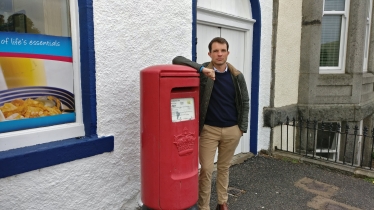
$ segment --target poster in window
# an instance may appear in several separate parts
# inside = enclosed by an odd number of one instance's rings
[[[29,18],[22,12],[18,12],[7,17],[7,22],[0,23],[1,30],[0,31],[0,133],[66,123],[75,122],[75,108],[73,78],[72,48],[71,37],[67,36],[60,36],[44,34],[36,28],[30,27]]]

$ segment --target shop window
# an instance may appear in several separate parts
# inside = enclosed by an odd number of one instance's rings
[[[349,0],[324,0],[324,5],[322,23],[321,43],[320,56],[320,73],[344,73],[344,62],[346,43],[347,23]]]
[[[78,46],[79,39],[77,31],[77,19],[75,15],[77,11],[76,1],[62,0],[1,0],[0,5],[0,127],[0,151],[1,151],[85,135],[82,117],[81,98],[79,51]]]
[[[44,127],[34,128],[5,132],[0,132],[0,178],[6,177],[75,160],[113,151],[114,147],[114,136],[104,136],[98,137],[96,129],[96,119],[95,64],[94,42],[93,17],[93,6],[91,0],[66,1],[48,0],[37,1],[35,0],[27,0],[27,2],[31,2],[37,6],[37,3],[43,2],[43,17],[52,17],[45,13],[61,14],[52,9],[59,9],[64,8],[63,2],[70,2],[66,5],[67,19],[48,19],[49,23],[56,24],[57,28],[34,24],[35,28],[30,25],[26,26],[26,30],[32,34],[30,28],[34,31],[38,28],[37,34],[61,37],[69,37],[71,40],[71,48],[72,54],[70,62],[73,67],[73,92],[75,109],[66,113],[75,113],[75,122],[65,123],[53,125],[44,125]],[[16,6],[17,1],[0,0],[0,14],[4,14],[0,21],[0,25],[6,27],[7,29],[2,28],[0,33],[15,33],[14,31],[8,31],[8,18],[5,22],[4,18],[10,16],[9,11],[13,11]],[[72,22],[64,26],[63,24],[58,25],[58,22],[63,22],[63,20]],[[0,83],[4,91],[5,82],[4,77]],[[67,35],[52,34],[59,32],[68,32]],[[33,13],[26,10],[23,14],[30,15]],[[17,27],[13,27],[15,31],[21,23],[15,23]],[[30,124],[36,127],[41,125],[32,124]],[[33,9],[27,5],[27,9]],[[29,18],[35,23],[33,18]],[[22,30],[17,33],[22,34]]]

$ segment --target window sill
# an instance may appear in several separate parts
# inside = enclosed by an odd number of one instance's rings
[[[341,70],[321,70],[320,68],[319,73],[320,74],[345,74],[345,72]]]
[[[18,174],[34,170],[59,164],[96,155],[113,151],[114,147],[114,136],[100,137],[93,137],[75,138],[52,142],[21,148],[0,152],[0,178],[2,178]]]

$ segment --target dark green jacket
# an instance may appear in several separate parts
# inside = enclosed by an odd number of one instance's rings
[[[236,97],[235,98],[236,105],[238,116],[238,125],[241,131],[246,133],[248,128],[249,102],[249,97],[247,88],[245,80],[243,74],[238,70],[231,65],[232,64],[227,63],[229,72],[231,73],[232,79],[235,86]],[[206,76],[202,73],[200,73],[200,109],[199,130],[200,134],[204,124],[211,94],[213,89],[214,81]],[[172,62],[173,64],[189,66],[199,71],[200,67],[203,66],[208,68],[213,69],[213,64],[209,62],[203,64],[199,64],[181,56],[176,56]]]

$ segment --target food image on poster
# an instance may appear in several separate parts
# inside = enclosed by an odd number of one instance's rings
[[[62,113],[60,109],[61,105],[60,101],[56,97],[50,96],[42,96],[44,97],[39,97],[35,99],[29,98],[24,100],[19,98],[6,103],[1,107],[0,106],[0,111],[4,117],[4,121],[9,120],[29,118],[48,116],[56,115]]]
[[[192,98],[178,98],[174,99],[171,99],[171,108],[172,122],[178,122],[183,121],[194,120],[195,118],[194,99]]]
[[[4,91],[0,91],[0,122],[3,121],[21,119],[32,118],[57,115],[65,113],[69,113],[74,112],[74,96],[69,92],[65,90],[57,88],[49,87],[38,86],[34,87],[17,88]]]
[[[75,108],[74,95],[70,92],[63,89],[53,87],[41,86],[35,86],[33,87],[15,88],[10,90],[0,91],[0,133],[25,129],[48,126],[73,122],[75,121]]]

